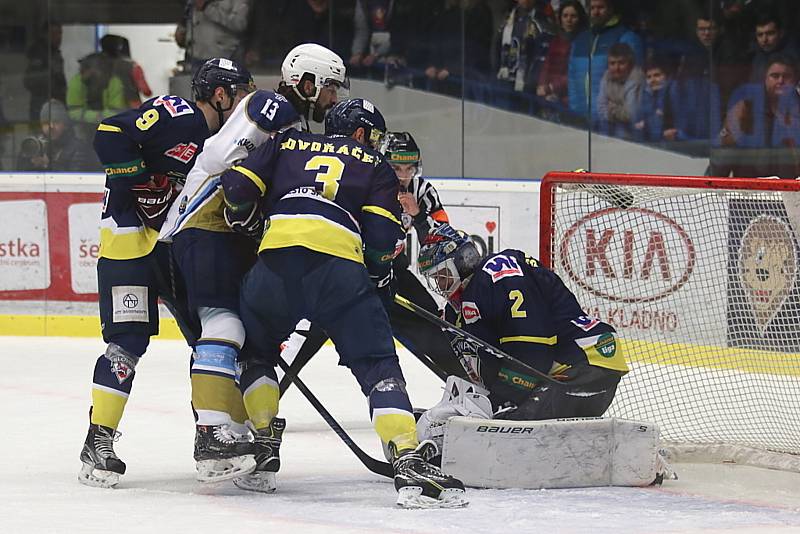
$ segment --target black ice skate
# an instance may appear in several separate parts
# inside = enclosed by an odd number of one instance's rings
[[[197,478],[200,482],[210,483],[228,480],[251,472],[255,469],[256,464],[253,454],[253,447],[249,434],[243,435],[236,433],[226,424],[221,425],[197,425],[195,443],[194,456],[198,473]]]
[[[120,433],[111,428],[100,425],[90,424],[86,439],[81,452],[80,458],[83,464],[77,479],[83,484],[96,487],[111,488],[118,483],[120,475],[124,474],[126,470],[126,464],[115,454],[112,443],[119,438]]]
[[[254,471],[247,475],[233,479],[234,484],[241,489],[266,493],[274,493],[277,488],[276,474],[280,468],[280,462],[279,451],[285,426],[285,419],[274,417],[267,428],[259,431],[254,431],[254,444],[256,467]]]
[[[406,508],[453,508],[466,506],[468,502],[466,498],[463,483],[457,479],[443,473],[441,469],[432,464],[428,460],[438,455],[438,449],[433,441],[424,441],[416,449],[404,451],[397,453],[394,448],[394,444],[390,443],[393,460],[392,464],[395,472],[394,483],[398,493],[397,505]]]

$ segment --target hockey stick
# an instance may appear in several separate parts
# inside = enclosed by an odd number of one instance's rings
[[[505,360],[523,368],[528,372],[541,379],[560,386],[565,384],[523,362],[473,335],[454,325],[399,295],[395,295],[394,299],[397,304],[441,327],[443,330],[467,340],[486,352],[502,360]]]
[[[374,473],[390,478],[394,478],[394,470],[391,464],[373,458],[361,449],[346,432],[330,413],[313,394],[300,378],[296,374],[292,377],[292,381],[330,427],[357,457],[367,469]],[[289,366],[284,359],[279,356],[277,360],[279,365],[288,376]]]

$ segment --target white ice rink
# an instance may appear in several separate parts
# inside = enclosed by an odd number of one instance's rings
[[[0,533],[203,533],[372,532],[382,534],[398,532],[567,533],[800,532],[800,475],[745,467],[677,464],[680,479],[658,488],[600,488],[573,490],[468,490],[471,506],[458,510],[396,510],[392,483],[367,471],[293,387],[281,406],[287,420],[278,493],[271,496],[244,492],[230,485],[208,486],[195,482],[192,456],[193,426],[189,403],[188,352],[183,342],[155,341],[137,369],[136,383],[120,429],[123,435],[115,448],[129,469],[113,491],[86,487],[77,483],[78,456],[86,432],[92,370],[96,357],[105,349],[99,339],[0,337],[0,411],[3,427],[0,444],[4,469],[0,477]],[[379,458],[381,451],[369,426],[366,404],[348,370],[335,367],[336,352],[326,347],[300,376],[367,451]],[[402,358],[413,404],[428,406],[440,398],[439,380],[410,357]]]

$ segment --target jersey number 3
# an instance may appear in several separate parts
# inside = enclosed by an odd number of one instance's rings
[[[339,188],[339,182],[342,176],[345,166],[343,162],[338,157],[332,156],[327,156],[317,155],[308,160],[305,166],[305,170],[314,171],[321,171],[316,174],[315,181],[322,184],[322,196],[327,199],[333,201],[335,198]]]

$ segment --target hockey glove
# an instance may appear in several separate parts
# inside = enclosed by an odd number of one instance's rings
[[[388,311],[393,302],[396,291],[394,282],[393,271],[390,269],[388,273],[382,276],[380,275],[370,275],[371,280],[375,286],[376,291],[382,302],[388,313]]]
[[[166,218],[174,193],[173,185],[166,175],[153,175],[147,183],[135,186],[131,188],[131,192],[134,196],[136,203],[137,212],[144,225],[155,229],[159,229]]]
[[[224,217],[227,224],[234,232],[242,234],[252,238],[258,240],[262,237],[264,230],[264,222],[257,201],[249,204],[236,207],[226,204],[224,210]]]

